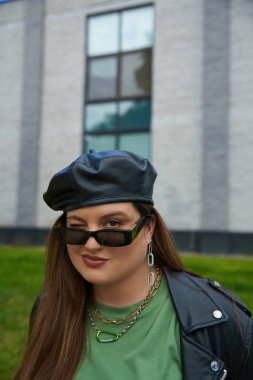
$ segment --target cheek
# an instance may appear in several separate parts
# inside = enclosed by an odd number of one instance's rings
[[[71,245],[67,245],[67,249],[68,255],[70,259],[70,260],[75,267],[78,259],[80,247],[78,246]]]
[[[82,245],[75,245],[67,244],[67,251],[72,254],[74,254],[78,253],[81,249]]]
[[[147,253],[147,249],[148,243],[147,238],[143,235],[139,235],[133,243],[128,246],[123,247],[121,247],[125,249],[121,252],[124,260],[126,260],[136,262],[143,261],[146,257]]]
[[[146,254],[148,249],[148,245],[151,239],[150,240],[150,235],[148,231],[149,230],[143,229],[144,230],[140,232],[142,233],[138,236],[138,244],[139,248],[144,255]]]

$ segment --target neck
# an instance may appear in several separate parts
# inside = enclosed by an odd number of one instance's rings
[[[150,288],[148,284],[148,274],[149,270],[145,267],[142,271],[137,273],[133,272],[131,276],[129,276],[125,279],[119,281],[115,283],[104,285],[93,285],[93,292],[95,300],[106,305],[118,307],[127,306],[138,302],[145,298]]]

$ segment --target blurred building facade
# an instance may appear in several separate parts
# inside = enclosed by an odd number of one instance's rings
[[[246,0],[156,0],[151,2],[143,0],[18,0],[0,2],[0,147],[1,151],[0,192],[0,243],[43,243],[49,227],[58,215],[47,208],[41,197],[52,175],[89,148],[100,150],[121,148],[134,151],[149,158],[159,172],[154,197],[156,206],[172,230],[181,249],[211,252],[253,253],[253,247],[253,185],[253,2]]]

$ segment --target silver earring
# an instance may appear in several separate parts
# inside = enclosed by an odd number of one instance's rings
[[[149,269],[154,267],[154,255],[152,251],[152,242],[151,240],[148,244],[148,248],[147,261]],[[151,270],[148,275],[148,284],[153,287],[155,279],[155,275],[153,271]]]

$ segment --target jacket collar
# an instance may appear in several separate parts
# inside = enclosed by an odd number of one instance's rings
[[[228,316],[217,300],[213,298],[214,293],[212,289],[208,284],[207,280],[193,276],[184,272],[179,272],[171,271],[165,268],[164,271],[170,293],[179,322],[180,326],[185,333],[190,333],[197,329],[222,323],[228,320]]]

